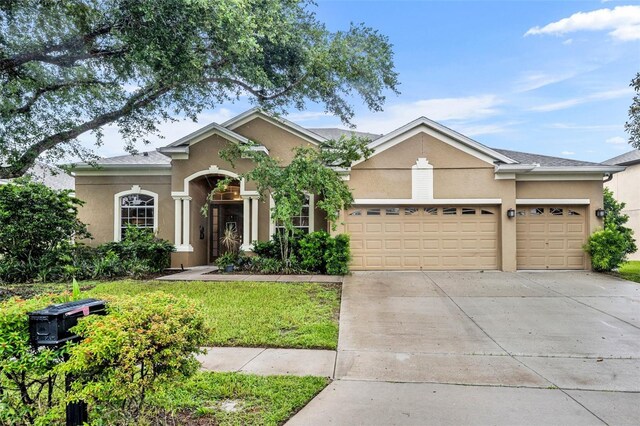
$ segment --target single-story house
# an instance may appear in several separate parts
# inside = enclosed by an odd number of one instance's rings
[[[640,150],[634,150],[607,160],[603,164],[610,165],[625,166],[626,170],[617,174],[613,175],[611,180],[605,183],[605,186],[612,190],[616,199],[626,203],[625,209],[622,211],[629,216],[629,220],[626,226],[634,230],[636,240],[640,240]],[[629,260],[640,260],[640,251],[629,256]]]
[[[603,207],[603,180],[623,167],[490,148],[429,119],[421,117],[385,135],[366,134],[374,153],[369,159],[356,162],[342,174],[355,196],[354,206],[342,212],[337,231],[351,235],[352,270],[402,269],[448,270],[590,269],[582,247],[589,234],[603,223],[595,212]],[[243,248],[249,250],[252,242],[268,240],[276,229],[270,218],[270,200],[260,198],[252,182],[237,181],[209,205],[207,217],[200,213],[207,195],[221,178],[234,177],[252,167],[250,159],[240,160],[235,167],[220,158],[219,151],[231,143],[259,142],[258,150],[287,162],[292,158],[292,148],[302,145],[316,146],[327,138],[335,138],[347,130],[305,128],[286,119],[272,116],[258,109],[252,109],[222,124],[213,123],[156,151],[103,159],[98,169],[81,163],[75,169],[77,196],[87,202],[79,213],[98,243],[120,239],[127,224],[153,229],[160,237],[174,242],[177,248],[172,259],[173,266],[206,265],[223,253],[219,241],[224,229],[233,228],[242,236]],[[304,232],[330,228],[322,212],[315,208],[315,198],[313,194],[295,222]]]

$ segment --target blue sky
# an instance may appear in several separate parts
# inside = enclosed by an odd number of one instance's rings
[[[394,46],[396,66],[401,84],[400,95],[389,94],[384,112],[372,114],[356,99],[355,123],[362,132],[386,133],[422,115],[440,122],[489,146],[600,162],[629,150],[624,127],[633,93],[628,83],[640,69],[640,3],[608,1],[374,1],[318,0],[317,16],[332,30],[348,28],[350,22],[363,22],[388,36]],[[160,126],[166,139],[152,143],[153,148],[164,145],[212,121],[221,122],[249,108],[250,104],[243,100],[201,114],[198,124],[186,121]],[[306,127],[344,127],[337,118],[323,114],[322,106],[310,104],[305,112],[291,111],[288,118]],[[115,155],[122,152],[121,146],[109,142],[97,152],[102,155]],[[107,137],[116,133],[107,130]]]

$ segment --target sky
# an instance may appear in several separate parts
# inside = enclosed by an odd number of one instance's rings
[[[356,114],[353,121],[359,131],[387,133],[421,116],[437,121],[488,146],[599,162],[631,150],[624,128],[634,91],[628,85],[640,68],[640,1],[429,1],[317,0],[316,15],[332,30],[347,29],[351,22],[363,22],[385,34],[394,46],[396,70],[399,74],[399,96],[389,92],[383,112],[371,113],[358,99],[354,99]],[[185,121],[160,125],[164,140],[156,139],[146,150],[163,146],[214,121],[220,123],[252,107],[246,98],[202,113],[197,123]],[[336,117],[325,115],[322,105],[309,104],[304,111],[291,110],[287,118],[305,127],[345,127]],[[114,129],[107,129],[107,143],[95,152],[104,156],[123,154],[122,145],[112,141],[118,137]]]

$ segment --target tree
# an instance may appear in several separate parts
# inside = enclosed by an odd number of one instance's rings
[[[63,259],[69,256],[73,238],[81,239],[90,236],[85,225],[77,219],[78,207],[84,203],[72,196],[70,190],[56,191],[42,184],[33,182],[27,178],[21,178],[7,185],[0,185],[0,281],[15,282],[29,281],[37,277],[44,281],[56,270],[63,268],[68,262]]]
[[[617,201],[614,197],[613,192],[607,188],[603,189],[604,208],[606,212],[606,215],[604,219],[604,227],[614,229],[620,232],[624,236],[625,246],[625,255],[634,253],[638,250],[633,235],[634,234],[633,230],[625,226],[630,217],[622,212],[626,206],[626,203]]]
[[[338,170],[348,166],[361,158],[368,158],[373,151],[368,147],[369,140],[364,137],[342,137],[337,140],[324,141],[318,148],[303,146],[295,148],[293,158],[289,164],[284,165],[277,159],[251,149],[251,144],[233,144],[221,151],[220,156],[234,165],[239,158],[250,158],[254,164],[254,169],[239,175],[240,179],[256,183],[257,191],[263,200],[273,197],[274,205],[271,211],[271,218],[280,228],[278,239],[281,257],[286,269],[291,267],[291,252],[289,244],[296,231],[293,220],[293,216],[298,216],[303,207],[307,194],[314,194],[317,198],[316,207],[324,211],[329,222],[336,229],[340,211],[350,206],[353,201],[353,196],[348,186],[341,177]],[[225,189],[232,179],[228,178],[220,181],[215,189],[208,195],[208,201],[212,201],[214,193]],[[206,214],[207,210],[205,205],[201,213]]]
[[[256,104],[275,113],[281,113],[290,106],[302,109],[307,101],[323,104],[326,112],[336,115],[348,124],[354,113],[350,103],[356,94],[370,110],[381,110],[387,89],[396,92],[397,82],[391,46],[386,37],[363,25],[353,25],[346,31],[331,32],[313,15],[311,0],[227,0],[205,1],[179,0],[63,0],[51,1],[31,0],[0,2],[0,178],[19,177],[42,155],[51,160],[70,154],[91,160],[91,151],[82,147],[76,138],[90,131],[101,145],[103,126],[111,124],[117,127],[127,150],[134,153],[136,141],[148,142],[149,135],[156,133],[158,123],[184,116],[193,119],[202,111],[246,95]]]
[[[636,93],[633,99],[633,102],[629,109],[629,119],[625,124],[625,129],[629,134],[630,138],[629,141],[634,148],[640,149],[640,74],[639,72],[631,82],[630,86],[633,87]]]

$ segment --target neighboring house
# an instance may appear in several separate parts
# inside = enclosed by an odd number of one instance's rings
[[[30,176],[34,181],[39,182],[53,189],[60,190],[67,189],[74,190],[75,186],[75,179],[60,168],[40,162],[36,162],[25,174],[25,176]],[[0,179],[0,185],[11,181],[8,179]]]
[[[374,154],[368,159],[354,163],[342,176],[352,189],[355,199],[354,207],[342,212],[338,232],[350,233],[354,270],[371,269],[498,269],[509,271],[520,269],[589,269],[589,262],[581,249],[589,233],[602,224],[595,211],[602,208],[602,179],[625,168],[620,167],[490,148],[426,118],[420,118],[386,135],[363,134],[370,138]],[[336,129],[307,129],[285,119],[273,117],[254,108],[220,125],[213,123],[163,148],[140,155],[109,158],[100,161],[100,170],[82,163],[75,168],[77,196],[87,202],[79,213],[98,243],[120,239],[127,223],[152,229],[161,237],[174,242],[177,248],[172,259],[173,266],[190,266],[208,264],[221,254],[220,237],[225,228],[234,228],[242,237],[243,247],[248,250],[252,241],[268,240],[276,229],[270,218],[270,200],[261,200],[252,183],[238,181],[208,206],[209,214],[206,218],[200,212],[207,195],[221,178],[232,177],[253,167],[249,159],[238,161],[235,168],[220,158],[219,153],[227,144],[258,141],[260,151],[287,162],[292,158],[292,148],[302,145],[316,146],[327,137],[334,138],[347,131]],[[330,229],[322,213],[314,208],[316,197],[312,196],[296,221],[303,231]]]
[[[605,183],[605,186],[612,190],[615,198],[619,201],[625,202],[626,206],[623,212],[629,216],[629,220],[626,226],[634,230],[635,238],[640,241],[640,150],[634,150],[605,161],[603,164],[625,166],[626,170],[614,175],[611,181]],[[640,251],[629,256],[629,260],[640,260]]]

